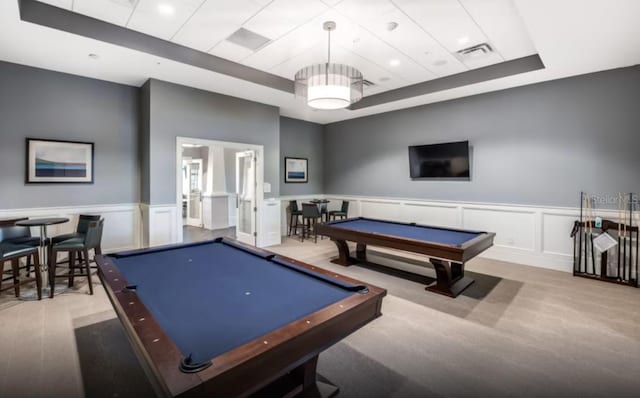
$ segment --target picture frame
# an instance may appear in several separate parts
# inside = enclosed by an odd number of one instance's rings
[[[55,183],[94,184],[94,143],[87,142],[26,138],[26,167],[25,184]]]
[[[285,174],[284,172],[285,183],[308,183],[308,158],[292,157],[284,157],[285,169]]]

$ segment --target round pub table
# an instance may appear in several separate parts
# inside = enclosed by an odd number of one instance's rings
[[[49,243],[47,233],[47,226],[69,222],[69,218],[59,217],[55,218],[46,218],[32,219],[17,221],[14,225],[28,227],[39,227],[40,231],[39,235],[40,241],[40,245],[39,249],[40,253],[41,265],[40,265],[44,278],[46,278],[48,267],[48,257],[47,259],[48,252],[47,247]],[[49,285],[43,279],[43,285],[45,288]]]

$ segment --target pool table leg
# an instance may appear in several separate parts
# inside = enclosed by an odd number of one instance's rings
[[[316,355],[299,366],[281,378],[256,393],[252,394],[251,398],[293,397],[298,398],[330,398],[335,396],[339,392],[339,388],[323,377],[317,374],[317,366],[318,356]]]
[[[337,240],[331,239],[338,248],[338,257],[330,262],[337,264],[345,266],[349,266],[358,263],[358,261],[350,256],[349,249],[347,242],[343,240]]]
[[[436,273],[437,279],[435,283],[426,287],[426,290],[455,298],[457,296],[465,289],[475,281],[472,278],[464,276],[464,263],[450,263],[447,261],[432,258],[430,261],[434,268]]]

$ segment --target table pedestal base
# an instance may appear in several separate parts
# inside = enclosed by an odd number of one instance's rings
[[[433,258],[429,258],[429,262],[433,267],[436,273],[435,282],[428,284],[425,290],[455,298],[464,290],[469,286],[474,283],[474,279],[464,276],[464,264],[452,262]],[[338,249],[339,257],[330,261],[333,263],[345,266],[358,264],[362,264],[375,269],[381,269],[391,274],[413,280],[427,277],[407,271],[401,270],[385,265],[372,262],[368,260],[366,252],[367,246],[361,243],[357,243],[356,248],[355,257],[351,256],[348,245],[345,240],[333,240]]]
[[[311,359],[257,392],[251,395],[251,398],[272,398],[276,397],[291,398],[327,398],[334,397],[339,391],[338,387],[334,385],[325,378],[316,373],[318,356],[316,356]]]

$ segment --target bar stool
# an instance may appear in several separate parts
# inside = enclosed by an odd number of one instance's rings
[[[310,232],[313,231],[314,239],[314,243],[317,243],[317,233],[315,227],[319,219],[321,222],[321,213],[316,204],[308,203],[303,203],[302,206],[303,207],[302,212],[303,221],[302,234],[301,240],[304,241],[304,236],[310,236]]]
[[[91,272],[89,250],[97,251],[101,244],[102,232],[104,223],[104,219],[97,221],[92,221],[88,223],[86,231],[84,235],[59,242],[51,245],[49,259],[49,269],[50,297],[53,297],[56,278],[68,278],[68,286],[73,288],[75,276],[86,276],[88,280],[89,290],[89,294],[93,295],[93,287],[91,277]],[[60,252],[67,252],[69,257],[68,266],[68,273],[63,275],[56,275],[57,263],[57,254]],[[80,260],[76,265],[76,259]],[[76,270],[82,271],[76,274]]]
[[[31,236],[31,230],[29,227],[13,225],[18,221],[26,220],[29,218],[17,218],[10,221],[12,222],[5,221],[0,228],[0,243],[7,243],[16,245],[20,245],[39,248],[40,242],[40,238]],[[26,274],[28,278],[30,276],[31,256],[27,256],[26,267]]]
[[[297,233],[297,229],[299,228],[299,217],[303,214],[301,210],[299,210],[298,205],[296,200],[290,200],[289,203],[290,216],[289,217],[289,223],[288,236],[290,237],[292,234],[292,232]],[[295,225],[294,223],[295,220]]]
[[[80,214],[78,219],[78,223],[75,232],[59,235],[52,237],[52,243],[55,244],[69,239],[78,238],[83,238],[87,231],[88,227],[91,222],[96,222],[101,219],[101,215],[88,215]],[[99,246],[96,250],[96,254],[102,254]]]
[[[25,245],[19,245],[3,242],[5,243],[0,243],[0,263],[2,266],[2,271],[4,271],[4,266],[7,261],[10,261],[12,266],[12,276],[13,282],[10,286],[2,287],[0,286],[0,291],[14,288],[15,296],[20,297],[20,286],[23,284],[35,281],[36,283],[38,300],[41,300],[42,294],[42,282],[41,273],[39,265],[39,258],[38,247],[34,247]],[[19,269],[19,260],[24,257],[33,257],[33,263],[36,264],[35,268],[35,278],[28,278],[24,280],[20,280]]]
[[[339,216],[341,220],[342,219],[348,218],[348,215],[349,201],[344,201],[343,199],[341,206],[341,210],[337,211],[337,210],[329,212],[329,218],[332,220],[336,220]]]

